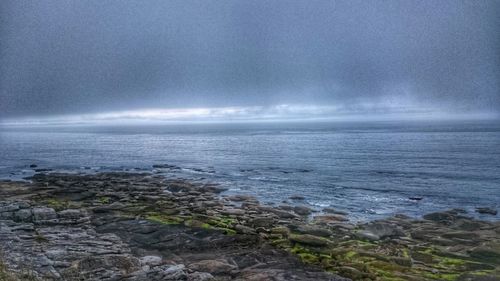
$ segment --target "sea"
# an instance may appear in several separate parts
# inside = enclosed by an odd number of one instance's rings
[[[427,213],[455,208],[465,209],[472,216],[490,220],[499,220],[500,216],[476,214],[475,207],[500,208],[500,121],[405,121],[355,122],[323,121],[316,122],[206,123],[127,125],[0,126],[0,178],[6,180],[21,180],[34,174],[36,169],[48,169],[55,172],[92,173],[107,171],[151,172],[171,178],[180,178],[200,182],[216,183],[228,189],[227,194],[251,194],[268,204],[294,204],[305,205],[319,211],[327,207],[346,212],[353,221],[375,220],[399,214],[417,217]],[[293,196],[303,196],[303,200],[289,199]]]

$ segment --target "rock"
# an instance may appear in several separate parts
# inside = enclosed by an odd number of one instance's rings
[[[293,195],[289,197],[289,199],[294,200],[305,200],[305,197],[300,195]]]
[[[29,167],[31,168],[35,168],[38,166],[35,164],[30,164]]]
[[[7,219],[12,220],[14,217],[14,212],[3,212],[1,213],[0,214],[0,219]]]
[[[19,210],[20,208],[19,204],[16,202],[17,203],[5,202],[1,202],[0,205],[0,213],[9,212],[13,212]]]
[[[170,182],[169,182],[166,188],[169,191],[175,193],[184,192],[188,192],[194,189],[194,186],[188,183],[179,181],[172,181]]]
[[[228,188],[222,187],[218,185],[210,184],[206,184],[199,188],[199,190],[205,193],[213,193],[218,194],[220,193],[228,190]]]
[[[175,215],[180,213],[180,210],[178,209],[162,209],[162,213],[166,215]]]
[[[123,255],[111,254],[112,255],[90,256],[86,257],[82,259],[75,263],[74,268],[83,276],[87,276],[87,278],[94,276],[95,272],[114,269],[118,272],[122,273],[130,273],[134,271],[139,270],[139,261],[135,258],[127,255]]]
[[[196,228],[204,228],[206,225],[207,224],[202,221],[196,220],[197,219],[194,219],[190,220],[186,220],[184,223],[185,226]]]
[[[162,258],[158,256],[144,256],[139,259],[139,260],[142,266],[143,265],[156,266],[161,264],[162,262]]]
[[[279,208],[286,211],[293,211],[294,207],[289,205],[280,205]]]
[[[52,169],[42,168],[38,169],[34,169],[35,172],[39,173],[43,172],[47,172],[52,171]]]
[[[221,204],[220,202],[213,200],[209,201],[205,201],[201,203],[203,208],[209,208],[217,206],[220,206]]]
[[[197,272],[190,274],[188,277],[188,281],[209,281],[216,280],[214,276],[212,274],[205,272]]]
[[[36,207],[38,208],[33,208],[33,213],[34,221],[37,222],[49,221],[52,220],[57,219],[57,214],[53,208],[41,207]]]
[[[311,226],[299,226],[294,228],[293,229],[293,230],[299,233],[306,234],[323,237],[329,237],[333,234],[332,231],[328,230],[329,229],[319,227]]]
[[[228,197],[229,200],[237,202],[250,201],[257,201],[257,200],[254,196],[248,195],[233,195]]]
[[[394,217],[395,219],[407,221],[411,219],[411,217],[404,214],[398,214],[400,213],[394,215]]]
[[[465,217],[458,214],[462,212],[460,212],[456,210],[449,210],[451,211],[440,212],[436,212],[424,215],[423,218],[427,220],[433,221],[445,224],[450,224],[454,222],[455,220],[460,219]]]
[[[290,231],[287,227],[283,226],[279,226],[271,229],[271,233],[275,234],[279,234],[286,237],[289,235]]]
[[[497,215],[497,210],[491,208],[485,207],[481,207],[483,208],[476,208],[476,212],[482,214]]]
[[[17,211],[13,214],[13,216],[14,220],[24,222],[31,222],[32,218],[32,213],[31,209],[22,209]]]
[[[466,262],[463,264],[463,268],[468,271],[487,270],[493,270],[496,268],[492,265],[482,263],[472,262]]]
[[[417,229],[416,230],[412,230],[410,233],[411,238],[414,239],[426,241],[436,237],[437,236],[427,230]]]
[[[179,169],[181,168],[173,165],[165,164],[155,164],[151,166],[156,169]]]
[[[297,218],[298,216],[290,212],[282,210],[267,206],[259,206],[258,209],[263,212],[275,214],[277,216],[282,219],[286,219]]]
[[[435,213],[430,213],[423,216],[424,219],[439,222],[447,222],[455,219],[455,215],[445,212],[433,212]]]
[[[352,267],[347,266],[343,266],[339,268],[339,272],[342,276],[350,278],[354,280],[362,280],[363,276],[363,273],[357,269]]]
[[[250,223],[254,228],[259,227],[270,227],[274,225],[275,221],[273,218],[267,217],[259,217],[251,220]]]
[[[484,262],[487,262],[495,264],[500,264],[500,243],[488,242],[480,246],[473,248],[470,252],[470,256],[475,258]]]
[[[234,230],[238,232],[238,233],[247,234],[256,234],[256,233],[255,229],[242,225],[238,224],[234,226]]]
[[[394,238],[404,236],[403,230],[397,225],[385,222],[377,221],[370,223],[363,226],[362,235],[367,238],[370,237],[375,240],[378,240],[386,238]]]
[[[200,280],[198,279],[191,279],[189,273],[189,276],[186,272],[185,266],[182,264],[177,265],[167,265],[157,266],[152,268],[148,265],[143,266],[142,270],[136,271],[126,278],[119,278],[119,280],[134,281],[161,281],[188,280]],[[115,278],[111,280],[116,280]]]
[[[230,208],[226,208],[221,211],[222,214],[229,215],[244,215],[245,213],[245,211],[241,209]]]
[[[401,266],[407,267],[411,267],[412,265],[413,264],[411,259],[410,258],[400,257],[393,257],[389,260],[394,263]]]
[[[323,213],[336,214],[345,216],[349,214],[347,213],[342,211],[336,210],[332,208],[325,208],[321,211],[325,212]]]
[[[345,217],[341,215],[318,215],[320,216],[315,216],[312,221],[318,224],[333,224],[335,223],[348,221],[349,220]]]
[[[380,240],[380,237],[369,231],[361,230],[363,231],[356,232],[355,235],[358,239],[364,240],[375,241]]]
[[[324,238],[315,236],[308,234],[296,235],[298,234],[291,234],[289,237],[290,240],[298,243],[313,246],[325,246],[328,244],[328,240]]]
[[[432,264],[434,261],[433,255],[428,253],[418,251],[415,251],[411,252],[411,258],[417,261],[429,264]]]
[[[65,209],[67,210],[63,210],[58,213],[59,217],[65,219],[76,219],[87,216],[86,215],[86,213],[79,209]]]
[[[182,263],[178,265],[174,265],[164,266],[160,272],[160,279],[157,279],[158,281],[163,280],[183,280],[187,279],[187,275],[185,271],[185,267]]]
[[[468,239],[477,238],[478,236],[479,235],[474,232],[466,231],[454,231],[452,232],[443,233],[441,236],[444,238],[449,239],[457,238],[462,239]]]
[[[446,246],[452,246],[457,244],[457,242],[453,240],[443,238],[439,237],[434,237],[430,236],[432,237],[428,237],[428,239],[423,239],[421,240],[426,240],[431,242],[437,245]]]
[[[233,272],[237,267],[228,263],[227,261],[223,260],[203,260],[195,263],[189,264],[188,268],[196,271],[207,272],[213,274],[219,275],[220,274],[230,274],[232,270]]]
[[[407,199],[414,201],[419,201],[423,199],[423,197],[410,197]]]
[[[303,216],[307,216],[311,214],[312,213],[312,209],[308,207],[304,206],[295,206],[293,209],[294,212],[299,215]]]
[[[284,271],[282,270],[244,270],[242,278],[237,279],[234,281],[268,281],[266,280],[273,281],[284,281],[286,280],[283,275]]]
[[[483,222],[471,220],[461,219],[462,220],[458,220],[453,226],[454,228],[466,231],[474,231],[479,229],[483,227],[488,227],[486,226],[488,225]]]
[[[457,214],[465,214],[468,212],[464,209],[460,208],[454,208],[449,211],[450,212]]]
[[[498,274],[490,274],[484,273],[480,272],[482,273],[465,273],[460,275],[456,280],[459,281],[499,281],[500,279],[498,276]]]
[[[32,179],[32,183],[0,182],[0,252],[5,263],[14,268],[30,263],[30,270],[43,280],[91,280],[151,281],[170,280],[305,280],[309,281],[346,280],[326,273],[320,268],[335,271],[358,280],[383,280],[387,279],[410,280],[453,278],[466,273],[496,271],[500,262],[500,223],[465,217],[462,210],[453,210],[426,215],[424,220],[400,215],[374,222],[361,224],[350,223],[334,209],[325,208],[324,212],[332,214],[316,216],[311,223],[306,216],[309,212],[292,206],[263,206],[251,198],[246,201],[230,201],[228,196],[219,196],[204,188],[202,184],[179,180],[169,180],[155,174],[102,173],[89,175],[37,174]],[[60,199],[67,203],[62,208],[56,207]],[[375,243],[359,241],[359,239],[376,241]],[[164,189],[171,186],[172,192]]]

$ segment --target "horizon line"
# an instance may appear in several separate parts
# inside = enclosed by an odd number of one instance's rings
[[[500,119],[500,114],[496,112],[448,112],[433,108],[384,107],[369,105],[353,108],[349,108],[338,106],[294,105],[282,104],[274,106],[250,106],[179,108],[148,108],[132,110],[114,111],[98,113],[57,115],[53,116],[35,116],[0,119],[0,125],[7,126],[38,126],[91,125],[164,124],[211,123],[256,123],[279,122],[303,122],[382,121],[412,121],[481,120],[495,120]]]

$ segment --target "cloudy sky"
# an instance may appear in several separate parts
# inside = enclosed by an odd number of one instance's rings
[[[121,1],[107,0],[72,1],[46,0],[42,1],[2,0],[0,4],[0,118],[10,118],[100,114],[164,114],[210,112],[233,114],[273,114],[292,111],[301,115],[347,113],[370,114],[382,112],[416,113],[447,112],[455,114],[499,113],[500,106],[500,1],[493,0],[471,1],[403,1],[318,1],[314,0],[236,1],[177,0]]]

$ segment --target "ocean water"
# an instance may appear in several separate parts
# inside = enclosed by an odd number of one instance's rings
[[[430,212],[452,208],[465,208],[472,216],[476,207],[500,208],[500,122],[491,121],[457,122],[342,122],[292,123],[151,125],[146,126],[0,127],[0,179],[18,179],[34,174],[29,164],[37,164],[39,168],[91,172],[115,170],[152,171],[173,177],[205,182],[216,182],[228,188],[228,193],[255,194],[263,202],[279,204],[284,200],[294,204],[306,204],[319,210],[327,206],[348,212],[354,220],[368,220],[386,217],[398,213],[417,216]],[[304,202],[289,200],[292,195],[305,196]],[[168,164],[173,166],[159,169],[151,168],[157,164]],[[420,201],[409,200],[410,197],[422,197]],[[500,218],[484,215],[485,220]]]

